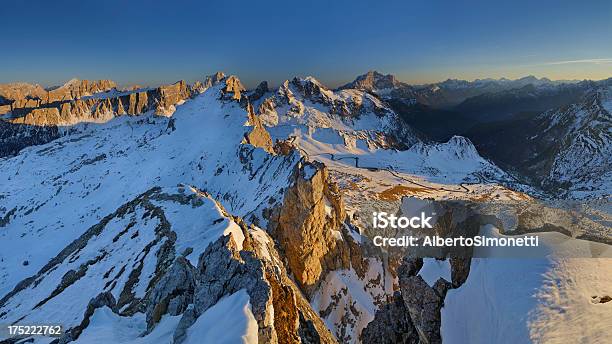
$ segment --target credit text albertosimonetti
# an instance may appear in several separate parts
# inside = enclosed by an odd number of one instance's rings
[[[539,237],[534,235],[529,235],[513,237],[488,237],[483,235],[479,235],[471,237],[462,236],[452,237],[442,237],[437,235],[425,236],[419,236],[407,235],[395,237],[387,237],[380,235],[373,236],[373,245],[378,246],[401,247],[535,247],[539,246]],[[372,220],[373,227],[376,229],[384,229],[388,228],[401,229],[405,229],[409,228],[418,229],[433,228],[433,217],[421,212],[420,216],[409,217],[399,216],[382,212],[374,212]]]

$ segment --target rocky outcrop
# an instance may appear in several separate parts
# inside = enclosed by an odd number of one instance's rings
[[[36,97],[44,95],[46,91],[41,85],[37,84],[33,84],[22,82],[16,82],[12,83],[0,84],[0,96],[7,99],[12,99],[12,100],[25,98],[29,96],[32,97]]]
[[[316,103],[320,103],[329,107],[330,109],[330,113],[337,114],[344,116],[350,116],[351,112],[349,106],[353,107],[354,103],[348,103],[334,96],[333,92],[317,80],[311,77],[303,79],[295,78],[290,82],[291,87],[304,98]],[[287,82],[280,87],[285,89],[282,92],[290,103],[293,94]],[[358,111],[358,107],[356,105],[354,110]]]
[[[0,115],[6,114],[7,113],[11,111],[11,105],[0,105]]]
[[[279,140],[277,139],[274,144],[273,149],[275,153],[275,154],[284,155],[289,155],[293,150],[297,149],[297,148],[290,139],[284,140]]]
[[[11,112],[12,111],[17,109],[26,108],[35,108],[40,106],[40,105],[44,103],[42,99],[36,98],[21,98],[19,99],[15,99],[12,103],[10,107]]]
[[[222,72],[217,72],[214,74],[206,77],[203,86],[207,89],[219,83],[225,78],[225,74]]]
[[[247,107],[248,125],[252,127],[251,131],[245,134],[245,142],[254,146],[262,148],[269,153],[274,153],[271,137],[261,122],[261,121],[257,115],[255,115],[252,105],[248,103]]]
[[[123,115],[127,114],[126,110],[125,109],[122,101],[120,100],[122,99],[118,99],[117,104],[117,109],[116,111],[117,115]]]
[[[417,332],[421,343],[442,343],[440,330],[441,324],[441,309],[443,305],[448,282],[440,278],[432,288],[423,280],[421,276],[400,276],[400,288],[403,301]]]
[[[89,98],[87,99],[79,99],[57,104],[51,107],[45,107],[33,109],[22,116],[7,120],[9,123],[20,124],[25,124],[33,126],[67,126],[83,122],[93,122],[100,123],[105,122],[115,117],[119,110],[125,112],[120,98],[109,98],[99,99]]]
[[[19,124],[35,125],[44,126],[52,125],[56,125],[61,122],[60,113],[57,108],[41,108],[39,109],[34,109],[29,113],[22,117],[19,117],[9,121],[12,123]]]
[[[175,106],[182,103],[191,96],[191,92],[185,81],[180,81],[171,85],[164,85],[152,90],[136,91],[127,94],[105,97],[88,97],[65,100],[57,100],[53,102],[35,105],[42,107],[31,109],[21,109],[13,111],[14,117],[7,121],[11,123],[41,126],[50,126],[54,125],[63,126],[71,125],[83,122],[93,122],[98,123],[105,122],[117,116],[128,114],[133,115],[138,115],[153,109],[157,115],[170,116],[175,110]],[[106,86],[111,85],[101,82],[76,88],[75,94],[80,95],[86,94],[84,90],[104,90]]]
[[[203,82],[197,81],[189,87],[190,92],[192,96],[203,93],[205,91],[209,88],[219,83],[225,78],[225,74],[221,72],[216,72],[215,74],[207,76]]]
[[[257,110],[257,114],[261,117],[264,123],[269,126],[274,126],[278,125],[279,121],[279,116],[276,110],[277,102],[275,95],[274,97],[269,97],[263,100],[260,104]]]
[[[0,105],[4,105],[0,111],[0,114],[6,113],[16,108],[29,107],[38,107],[43,99],[45,99],[47,92],[43,87],[37,84],[32,84],[20,82],[21,83],[16,83],[0,84],[0,98],[1,100]]]
[[[208,247],[200,257],[197,268],[193,268],[197,277],[192,306],[185,311],[174,334],[174,343],[181,344],[186,337],[187,329],[196,321],[198,317],[224,297],[245,289],[250,297],[251,310],[258,324],[258,337],[260,343],[304,343],[313,342],[311,338],[316,338],[315,343],[335,343],[334,338],[303,297],[301,293],[288,277],[283,267],[274,263],[281,261],[269,239],[261,240],[255,239],[251,232],[240,219],[235,218],[240,224],[244,239],[230,235],[222,237]],[[165,294],[172,295],[171,288]],[[192,271],[192,268],[184,269],[182,271]],[[259,235],[267,236],[261,230]]]
[[[183,257],[177,257],[164,276],[157,283],[152,291],[147,298],[146,319],[149,330],[153,328],[159,321],[164,314],[179,315],[186,311],[189,304],[193,303],[193,298],[196,285],[196,279],[197,273],[188,260]]]
[[[329,181],[327,169],[324,165],[317,162],[302,162],[296,167],[293,177],[293,185],[285,192],[283,203],[271,224],[272,232],[287,260],[287,264],[301,288],[308,294],[313,290],[327,271],[342,267],[349,267],[348,257],[342,255],[341,244],[334,235],[333,231],[341,232],[341,226],[345,216],[343,203],[337,186]]]
[[[390,302],[378,310],[373,321],[369,323],[362,333],[363,343],[442,343],[441,330],[441,311],[448,290],[460,287],[467,279],[471,260],[464,258],[450,258],[451,274],[452,282],[439,278],[431,287],[418,274],[423,265],[423,259],[404,257],[397,271],[399,289]]]
[[[363,343],[390,343],[394,342],[409,343],[442,343],[440,330],[441,324],[441,311],[447,291],[454,286],[449,282],[440,277],[431,288],[418,273],[423,264],[422,259],[404,258],[398,269],[399,291],[394,296],[392,301],[377,311],[374,319],[363,331]],[[387,338],[395,338],[388,342]]]
[[[72,100],[97,93],[108,91],[117,87],[117,86],[112,80],[100,80],[94,81],[74,79],[59,87],[48,91],[46,101],[43,100],[46,104],[58,101]]]
[[[237,77],[232,75],[225,79],[225,86],[222,90],[224,97],[228,99],[233,99],[239,101],[241,100],[241,94],[246,90],[245,88]]]
[[[451,267],[451,281],[454,288],[459,287],[465,283],[469,275],[471,264],[471,259],[464,257],[453,257],[448,259]]]
[[[269,90],[267,81],[262,81],[249,96],[249,100],[252,102],[258,100],[264,96]]]
[[[363,343],[372,344],[394,344],[398,343],[409,344],[419,344],[419,337],[417,331],[413,324],[408,310],[400,293],[396,291],[390,303],[385,305],[377,312],[373,321],[369,323],[367,327],[363,330],[361,339]]]
[[[191,95],[190,89],[185,82],[181,80],[171,85],[161,86],[155,90],[155,113],[159,115],[171,115],[175,110],[175,105],[187,100]]]
[[[221,89],[221,99],[225,101],[233,101],[237,102],[246,110],[247,116],[247,120],[245,125],[251,127],[251,130],[245,133],[243,143],[262,148],[269,153],[274,154],[274,150],[271,136],[265,128],[261,120],[258,115],[256,115],[252,105],[248,97],[244,97],[242,94],[245,90],[245,88],[237,77],[232,76],[219,80],[226,84]],[[218,73],[213,76],[209,76],[207,79],[207,83],[211,83],[219,77],[223,77],[223,73]]]
[[[136,93],[131,93],[129,96],[129,101],[128,114],[133,115],[140,114],[148,110],[148,96],[147,92],[140,92]]]
[[[190,94],[193,96],[203,93],[206,89],[204,85],[201,81],[195,81],[194,84],[189,87],[190,89]]]
[[[336,184],[329,179],[327,167],[317,162],[302,162],[295,168],[290,187],[284,193],[282,204],[273,210],[268,228],[284,258],[284,264],[306,297],[312,300],[318,299],[321,294],[333,294],[331,304],[326,301],[316,302],[318,315],[326,320],[339,341],[346,342],[358,338],[362,325],[357,324],[364,313],[364,309],[357,309],[347,290],[340,286],[335,290],[328,290],[327,278],[333,274],[355,273],[355,284],[363,283],[364,288],[378,289],[383,276],[370,270],[370,261],[364,258],[363,249],[348,232],[353,230],[350,225],[345,223],[345,211],[341,195]]]

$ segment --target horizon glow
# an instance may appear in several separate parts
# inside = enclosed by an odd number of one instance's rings
[[[302,3],[237,1],[230,3],[204,3],[188,0],[178,2],[113,0],[97,3],[64,0],[52,3],[36,0],[28,2],[12,1],[2,5],[6,16],[0,24],[5,49],[0,56],[0,83],[20,81],[38,83],[47,87],[61,84],[70,79],[111,79],[123,86],[132,85],[153,86],[183,80],[193,82],[219,70],[237,76],[251,89],[264,79],[274,86],[294,77],[312,76],[333,89],[370,70],[392,75],[409,84],[426,84],[452,79],[520,78],[529,75],[557,80],[603,79],[612,77],[612,1],[600,0],[589,2],[588,6],[574,1],[518,1],[503,3],[479,0],[459,3],[450,1],[392,1],[381,3],[362,1],[313,1]]]

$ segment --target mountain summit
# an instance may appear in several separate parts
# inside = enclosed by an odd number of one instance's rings
[[[340,88],[345,89],[358,89],[371,91],[378,90],[395,88],[400,86],[403,84],[393,75],[389,74],[385,75],[373,70],[366,72],[368,73],[359,76],[352,82],[340,87]]]

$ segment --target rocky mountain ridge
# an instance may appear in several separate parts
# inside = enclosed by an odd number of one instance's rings
[[[0,85],[0,97],[5,98],[5,103],[0,109],[0,114],[10,111],[15,111],[19,109],[39,107],[51,103],[72,100],[102,92],[110,91],[118,86],[111,80],[98,80],[94,81],[73,79],[63,85],[56,87],[44,89],[39,85],[35,85],[24,83],[16,83]]]
[[[393,110],[375,96],[365,91],[356,89],[335,91],[328,88],[312,77],[294,79],[285,81],[275,92],[258,92],[258,97],[253,104],[264,125],[275,130],[292,126],[312,133],[334,131],[341,135],[345,142],[360,140],[365,140],[367,145],[374,147],[394,147],[402,150],[420,140],[417,134],[408,126],[400,120]]]
[[[222,73],[217,73],[206,78],[204,82],[198,82],[190,86],[183,81],[150,89],[143,89],[137,88],[124,91],[117,90],[113,82],[105,80],[90,82],[86,80],[70,82],[50,92],[63,95],[61,99],[48,102],[39,99],[24,107],[19,107],[14,104],[21,104],[19,100],[14,100],[9,112],[0,118],[0,157],[15,154],[25,147],[45,143],[57,138],[66,133],[79,130],[74,126],[83,123],[104,123],[116,117],[126,115],[135,116],[151,111],[158,115],[169,116],[175,111],[176,107],[192,97],[219,83],[226,76]],[[28,97],[35,93],[29,92]],[[29,89],[27,84],[25,90]]]
[[[500,121],[511,117],[516,114],[528,112],[540,112],[578,102],[588,91],[596,85],[596,82],[585,81],[576,83],[555,85],[551,84],[540,85],[536,84],[528,84],[520,87],[498,91],[485,93],[466,99],[455,107],[454,110],[460,113],[468,114],[468,118],[478,122]]]

